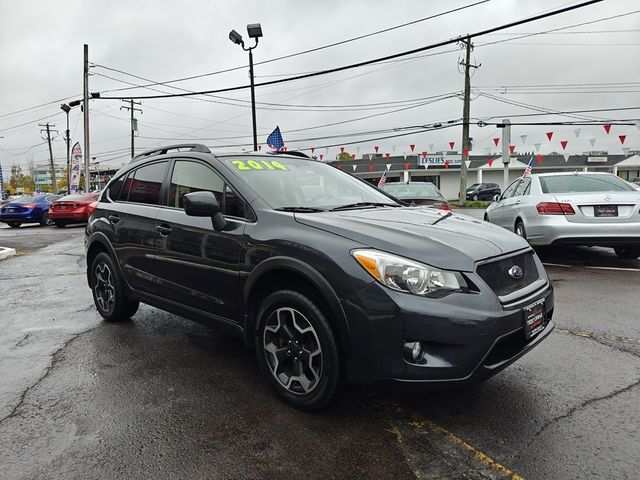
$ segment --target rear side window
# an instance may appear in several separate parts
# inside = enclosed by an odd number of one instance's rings
[[[112,200],[118,200],[119,198],[118,196],[122,187],[124,178],[125,177],[121,177],[111,182],[107,190],[107,197]]]
[[[144,166],[137,169],[130,175],[125,182],[127,188],[122,190],[124,195],[128,190],[128,196],[127,200],[131,202],[155,205],[160,205],[161,189],[168,161],[159,162]],[[123,200],[123,195],[120,196]]]
[[[603,192],[610,191],[634,191],[634,189],[615,175],[606,175],[602,174],[594,175],[583,174],[579,175],[564,175],[543,177],[539,177],[542,190],[545,193]]]

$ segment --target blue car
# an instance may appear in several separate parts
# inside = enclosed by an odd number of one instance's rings
[[[7,223],[10,227],[17,228],[23,223],[38,223],[42,226],[50,224],[49,215],[50,203],[60,198],[60,195],[46,194],[36,194],[34,195],[24,195],[10,202],[3,205],[0,210],[0,222]]]

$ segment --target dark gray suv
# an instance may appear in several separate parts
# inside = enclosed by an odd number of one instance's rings
[[[98,311],[108,321],[122,321],[134,315],[140,301],[240,336],[254,352],[268,382],[285,401],[301,409],[319,410],[335,399],[343,382],[360,383],[385,380],[438,387],[476,384],[493,375],[539,344],[553,329],[554,292],[542,264],[525,240],[499,227],[481,221],[435,209],[401,206],[389,195],[347,173],[306,156],[258,154],[214,155],[203,145],[170,146],[138,156],[114,176],[102,194],[86,230],[87,277]]]

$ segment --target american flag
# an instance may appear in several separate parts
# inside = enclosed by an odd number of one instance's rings
[[[532,156],[522,176],[522,178],[524,178],[528,176],[532,173],[533,164],[534,160],[534,157]]]
[[[274,152],[278,152],[284,147],[284,142],[278,125],[274,130],[267,138],[266,143],[271,147]]]
[[[379,181],[377,186],[380,188],[385,185],[387,178],[387,174],[388,170],[386,168],[385,170]]]

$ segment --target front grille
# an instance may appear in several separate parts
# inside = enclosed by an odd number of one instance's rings
[[[477,268],[477,273],[492,289],[499,296],[507,295],[524,288],[540,278],[532,251],[522,254],[479,265]],[[518,266],[522,271],[522,278],[516,279],[509,275],[509,271],[513,266]]]

